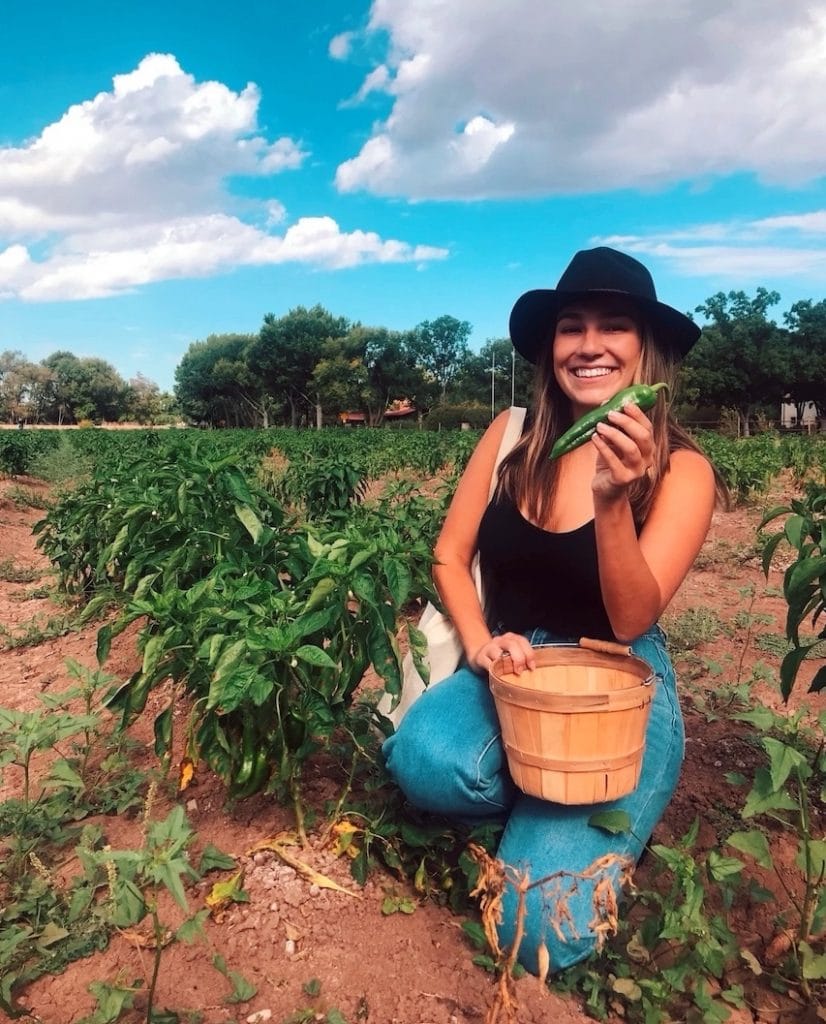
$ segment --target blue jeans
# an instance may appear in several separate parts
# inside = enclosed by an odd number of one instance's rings
[[[518,791],[508,773],[495,707],[486,680],[466,666],[426,691],[412,706],[396,731],[383,745],[388,770],[411,803],[424,810],[462,819],[507,818],[497,855],[505,864],[537,881],[553,875],[553,881],[527,890],[525,930],[518,957],[527,970],[537,973],[537,950],[543,941],[550,953],[551,970],[561,970],[587,957],[597,945],[599,917],[594,905],[607,880],[619,896],[620,858],[633,866],[669,802],[677,784],[684,751],[684,730],[673,668],[666,653],[664,632],[656,625],[632,644],[633,652],[651,665],[657,677],[646,736],[646,747],[638,787],[630,794],[605,804],[564,805],[531,797]],[[632,830],[615,835],[587,824],[591,814],[604,809],[622,809],[630,816]],[[516,888],[510,883],[505,890],[499,936],[503,947],[513,943],[518,902]],[[612,863],[592,879],[580,875],[601,858],[613,854]],[[533,645],[560,641],[544,629],[525,634]]]

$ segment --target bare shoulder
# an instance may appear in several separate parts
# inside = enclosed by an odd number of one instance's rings
[[[671,478],[676,482],[682,483],[687,482],[695,484],[709,486],[713,489],[715,485],[714,471],[708,459],[700,452],[690,449],[679,449],[670,454],[670,469],[665,479]]]
[[[654,504],[654,509],[668,508],[670,516],[677,514],[688,515],[698,512],[710,518],[716,499],[716,483],[714,471],[709,461],[702,453],[689,449],[679,449],[671,454],[669,469],[660,482]]]

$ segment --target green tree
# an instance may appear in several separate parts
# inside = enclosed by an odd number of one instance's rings
[[[784,381],[784,349],[787,334],[767,317],[767,310],[781,299],[777,292],[758,287],[755,298],[749,298],[743,291],[719,292],[695,309],[710,321],[703,327],[700,339],[688,355],[683,366],[683,392],[687,400],[697,404],[707,404],[730,407],[737,413],[742,435],[750,433],[750,419],[756,408],[763,403],[778,407],[787,388]]]
[[[347,318],[335,316],[320,305],[310,308],[296,307],[280,318],[267,314],[257,337],[250,346],[247,356],[249,370],[261,382],[263,390],[277,402],[289,406],[291,426],[297,426],[303,409],[315,411],[316,426],[321,426],[322,412],[321,397],[312,374],[323,355],[323,345],[330,339],[343,338],[351,330]]]
[[[37,387],[39,377],[49,377],[45,369],[29,362],[20,351],[6,350],[0,354],[0,420],[7,422],[17,422],[31,418],[32,391]]]
[[[42,363],[52,374],[49,416],[50,420],[59,424],[87,419],[98,422],[105,420],[117,421],[126,406],[127,386],[115,368],[104,360],[93,357],[80,358],[67,351],[58,351],[46,358]]]
[[[444,315],[433,321],[423,321],[415,327],[409,340],[408,347],[419,365],[437,381],[443,398],[448,387],[454,379],[469,352],[468,341],[471,331],[471,324],[466,321],[460,321],[450,315]]]
[[[157,422],[161,414],[162,403],[160,389],[155,382],[139,373],[127,383],[125,418],[143,424],[153,424]]]
[[[321,355],[312,372],[312,389],[329,414],[336,414],[350,410],[360,410],[364,407],[368,386],[368,370],[364,360],[364,340],[352,332],[342,338],[330,338],[322,344]]]
[[[272,410],[272,404],[260,381],[251,370],[248,356],[250,348],[257,339],[257,335],[233,334],[209,335],[206,340],[192,343],[175,371],[175,393],[183,415],[194,422],[208,423],[213,426],[230,425],[237,427],[262,425],[267,428]]]

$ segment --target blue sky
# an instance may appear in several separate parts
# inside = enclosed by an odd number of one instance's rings
[[[553,286],[574,250],[606,243],[636,254],[652,269],[661,299],[689,312],[718,290],[773,288],[783,297],[777,315],[795,300],[826,297],[826,5],[822,0],[682,0],[413,0],[258,2],[82,0],[32,3],[4,3],[0,63],[0,350],[18,350],[35,362],[59,349],[106,358],[128,379],[141,372],[167,390],[186,347],[212,333],[257,331],[265,314],[317,303],[353,321],[402,329],[446,313],[473,324],[472,346],[506,335],[510,307],[524,289]]]

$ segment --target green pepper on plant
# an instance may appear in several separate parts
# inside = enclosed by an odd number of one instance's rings
[[[653,385],[637,384],[621,390],[606,402],[585,414],[560,436],[553,446],[550,455],[550,459],[556,459],[585,443],[594,433],[598,424],[607,420],[608,414],[613,411],[620,411],[629,404],[634,404],[644,411],[651,409],[657,401],[658,393],[662,388],[668,390],[668,384],[661,382]]]

